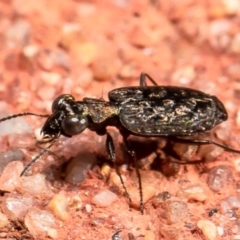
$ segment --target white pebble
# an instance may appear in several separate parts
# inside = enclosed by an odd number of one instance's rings
[[[217,230],[219,236],[223,236],[224,234],[224,228],[219,226],[218,225]]]
[[[92,206],[90,204],[86,204],[85,206],[86,212],[90,213],[92,210]]]
[[[24,177],[21,177],[20,181],[21,181],[20,189],[23,191],[27,192],[32,195],[37,196],[41,194],[45,194],[47,195],[51,194],[51,190],[48,187],[46,181],[46,176],[42,174],[36,174],[36,175]]]
[[[14,161],[7,164],[0,177],[0,188],[1,190],[11,192],[15,190],[19,184],[20,180],[20,175],[23,169],[23,163],[19,161]]]
[[[5,213],[9,217],[13,219],[20,219],[24,217],[30,207],[31,208],[33,205],[34,201],[32,197],[24,196],[23,196],[19,194],[12,194],[3,199],[1,206],[3,213]]]
[[[102,207],[106,207],[110,205],[115,201],[116,201],[117,197],[117,195],[112,192],[111,191],[106,189],[101,191],[92,198],[92,203]]]
[[[52,213],[48,212],[49,211],[42,210],[35,208],[31,208],[25,217],[24,222],[30,233],[35,237],[41,234],[45,234],[49,232],[48,231],[55,228],[55,219]]]

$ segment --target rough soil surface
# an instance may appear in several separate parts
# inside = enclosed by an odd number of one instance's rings
[[[52,101],[61,94],[71,94],[79,101],[86,97],[108,100],[108,91],[119,87],[138,86],[141,72],[146,72],[160,85],[170,85],[194,88],[218,97],[223,103],[229,115],[228,120],[215,127],[211,132],[194,138],[210,139],[240,150],[240,0],[180,1],[131,1],[123,0],[89,1],[71,0],[67,1],[1,0],[0,5],[0,118],[19,113],[28,112],[39,114],[51,114]],[[23,167],[47,145],[35,143],[41,139],[40,130],[46,119],[34,116],[28,116],[0,122],[0,239],[18,240],[22,239],[95,240],[109,240],[113,239],[136,240],[195,240],[240,239],[240,199],[239,190],[240,154],[230,152],[213,145],[200,146],[175,143],[157,138],[145,138],[131,137],[130,142],[136,151],[143,187],[144,215],[139,211],[139,197],[138,180],[132,160],[124,150],[121,137],[115,128],[108,129],[113,138],[116,147],[117,167],[121,174],[132,202],[129,203],[113,164],[107,157],[105,146],[105,136],[99,136],[89,130],[72,138],[61,137],[54,145],[48,153],[44,155],[20,178]]]

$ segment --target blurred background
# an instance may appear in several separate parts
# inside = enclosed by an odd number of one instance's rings
[[[104,97],[106,100],[108,91],[116,87],[138,85],[140,73],[144,71],[151,75],[159,85],[172,85],[189,86],[217,96],[224,102],[229,113],[236,113],[238,109],[238,94],[240,87],[240,0],[208,0],[196,1],[192,0],[174,1],[147,0],[141,1],[114,0],[98,1],[77,1],[42,0],[37,2],[33,0],[17,0],[7,1],[1,0],[0,5],[0,100],[6,102],[6,105],[1,104],[1,108],[13,109],[17,112],[28,110],[39,113],[49,112],[54,98],[62,93],[71,93],[79,100],[85,97]]]

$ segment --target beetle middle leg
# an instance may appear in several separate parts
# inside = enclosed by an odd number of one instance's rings
[[[175,142],[177,142],[185,144],[192,144],[207,145],[212,144],[222,148],[227,151],[236,153],[240,153],[240,150],[238,150],[234,149],[222,144],[216,142],[208,139],[187,139],[179,137],[171,137],[171,139]]]
[[[114,169],[115,167],[116,172],[119,177],[125,193],[129,201],[130,203],[131,201],[131,199],[129,194],[125,185],[122,177],[117,166],[116,161],[115,147],[114,144],[112,137],[107,131],[106,134],[106,147],[107,153],[110,158],[114,164]]]

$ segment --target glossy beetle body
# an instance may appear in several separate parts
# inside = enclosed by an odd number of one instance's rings
[[[128,87],[115,89],[109,92],[109,101],[105,101],[100,99],[94,99],[86,98],[81,101],[75,101],[73,97],[67,94],[59,96],[53,103],[53,113],[47,120],[42,129],[43,135],[56,135],[61,134],[68,137],[81,133],[84,129],[88,128],[100,135],[105,134],[105,130],[107,126],[114,126],[121,131],[136,135],[145,137],[150,136],[160,137],[179,136],[190,136],[198,133],[202,133],[210,130],[215,126],[223,121],[227,120],[227,113],[222,103],[215,97],[193,89],[167,86],[167,87],[154,86],[150,87],[139,86],[141,87]],[[72,129],[71,120],[75,128],[76,129]]]

